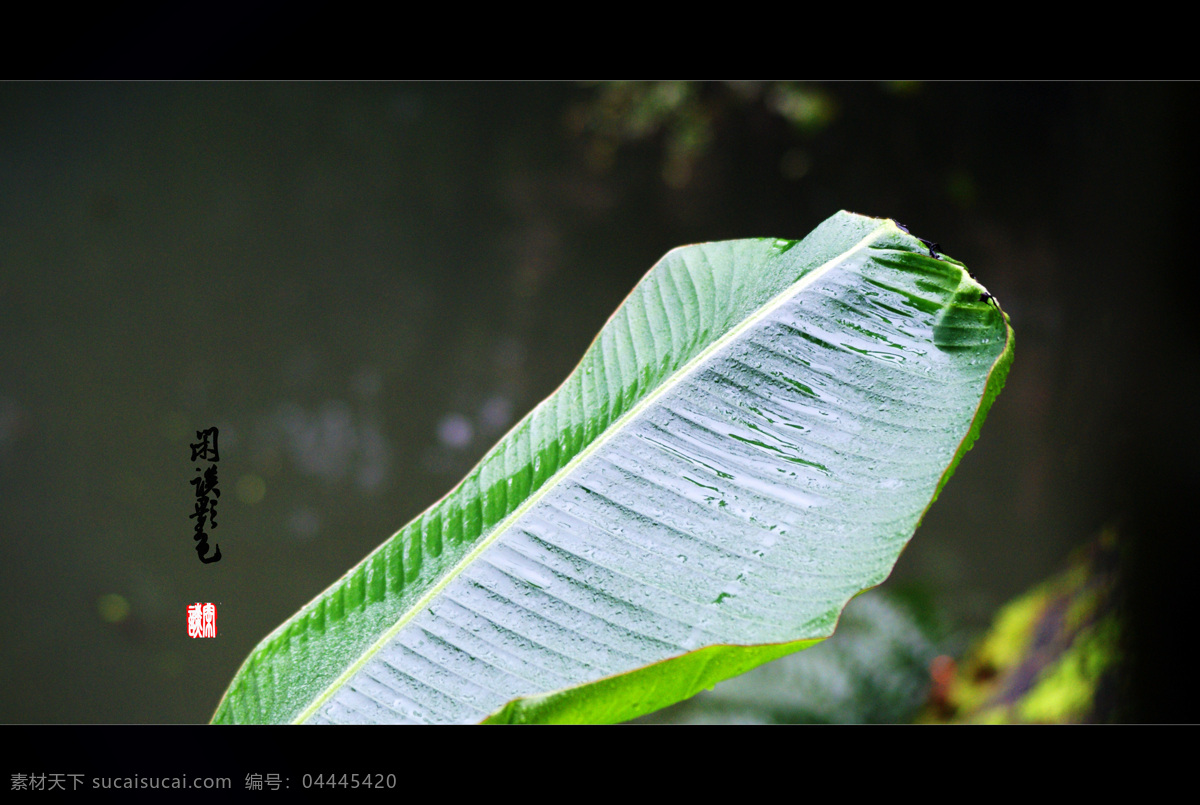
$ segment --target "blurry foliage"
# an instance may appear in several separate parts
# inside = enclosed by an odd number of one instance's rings
[[[956,662],[939,648],[949,642],[940,615],[927,596],[874,589],[852,601],[843,614],[835,636],[816,647],[769,663],[665,710],[637,720],[642,723],[743,724],[792,723],[1090,723],[1118,720],[1122,679],[1122,613],[1118,605],[1117,568],[1119,557],[1115,534],[1107,531],[1096,543],[1074,554],[1069,568],[1012,601],[999,612],[991,628],[961,662]]]
[[[1120,683],[1122,624],[1117,592],[1118,547],[1114,532],[1108,531],[1094,544],[1074,554],[1069,568],[1006,605],[997,616],[991,628],[961,664],[943,662],[933,664],[934,688],[929,706],[920,720],[928,722],[1012,723],[1071,723],[1112,721],[1121,716],[1116,710]]]
[[[814,647],[761,666],[672,707],[638,720],[643,723],[742,724],[793,723],[899,723],[912,721],[926,701],[930,685],[928,667],[939,653],[940,627],[927,602],[913,594],[876,589],[854,599],[843,612],[835,636]]]
[[[661,139],[665,151],[661,176],[670,187],[681,188],[690,184],[696,164],[713,148],[721,124],[737,116],[744,116],[755,107],[787,122],[799,135],[810,137],[821,133],[837,116],[837,103],[826,88],[795,82],[722,82],[700,83],[667,81],[663,82],[603,82],[593,86],[590,98],[573,108],[568,115],[569,127],[586,142],[588,162],[595,171],[611,169],[619,149],[627,144]],[[802,149],[793,149],[784,156],[779,169],[786,178],[798,179],[808,171],[809,159]]]

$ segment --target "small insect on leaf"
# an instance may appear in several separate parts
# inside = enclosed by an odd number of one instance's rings
[[[918,240],[930,251],[930,256],[936,259],[941,259],[939,251],[940,245],[931,241],[918,237]],[[911,234],[907,226],[892,218],[893,223],[902,231],[907,234]]]
[[[925,247],[929,250],[930,256],[936,259],[941,259],[939,250],[941,249],[939,244],[922,238],[918,238]]]

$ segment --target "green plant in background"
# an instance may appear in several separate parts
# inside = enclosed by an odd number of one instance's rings
[[[826,129],[837,115],[837,104],[831,94],[820,86],[794,82],[746,82],[698,83],[679,81],[640,82],[614,81],[597,84],[588,100],[577,105],[568,116],[568,125],[586,144],[588,161],[594,170],[609,169],[622,145],[662,138],[664,152],[662,178],[670,186],[678,189],[690,184],[696,164],[713,149],[721,123],[735,114],[744,114],[747,107],[760,106],[769,114],[783,118],[801,137],[810,137]],[[779,169],[789,179],[798,179],[808,171],[811,162],[807,153],[798,146],[786,153]]]
[[[930,666],[940,655],[940,644],[945,640],[941,623],[928,612],[928,603],[910,593],[900,594],[886,586],[854,598],[839,619],[836,637],[810,649],[765,664],[676,705],[639,719],[644,723],[717,724],[910,723],[927,703],[931,685]]]
[[[1115,692],[1120,671],[1122,622],[1117,597],[1118,548],[1115,533],[1107,530],[1095,543],[1075,553],[1067,569],[1006,604],[996,617],[989,631],[959,664],[947,668],[946,678],[938,683],[933,700],[920,720],[931,722],[1000,723],[1069,723],[1106,721],[1114,718]]]
[[[565,383],[512,429],[461,483],[262,641],[232,681],[213,718],[217,723],[510,722],[617,722],[657,710],[763,663],[813,645],[831,634],[849,598],[883,581],[926,511],[976,437],[1011,365],[1013,338],[1006,316],[959,262],[936,255],[892,221],[839,212],[802,241],[759,239],[703,244],[674,250],[656,264],[611,318]]]

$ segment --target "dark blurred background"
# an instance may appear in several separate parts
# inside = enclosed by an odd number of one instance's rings
[[[14,83],[0,85],[0,668],[0,722],[207,722],[226,684],[257,641],[460,479],[501,434],[557,386],[634,283],[666,250],[689,242],[760,236],[800,238],[839,209],[895,218],[966,264],[1009,312],[1016,335],[1016,363],[982,433],[884,586],[919,590],[958,642],[984,628],[1002,603],[1059,569],[1072,550],[1111,528],[1122,542],[1122,605],[1127,612],[1119,720],[1197,720],[1197,708],[1183,692],[1195,547],[1197,350],[1192,331],[1197,84],[713,83],[666,84]],[[220,427],[219,564],[201,565],[192,547],[190,441],[209,426]],[[189,640],[183,624],[186,604],[217,603],[219,639]]]

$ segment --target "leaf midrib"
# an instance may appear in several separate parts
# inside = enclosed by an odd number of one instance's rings
[[[563,479],[569,476],[577,466],[603,446],[666,392],[675,387],[716,352],[791,298],[869,245],[892,222],[886,219],[852,247],[809,272],[780,292],[737,325],[710,344],[656,387],[653,391],[618,418],[508,515],[500,521],[489,535],[483,539],[455,565],[448,571],[356,660],[324,689],[291,723],[300,724],[315,715],[322,705],[347,683],[401,630],[489,547]],[[557,396],[557,389],[547,400]]]

